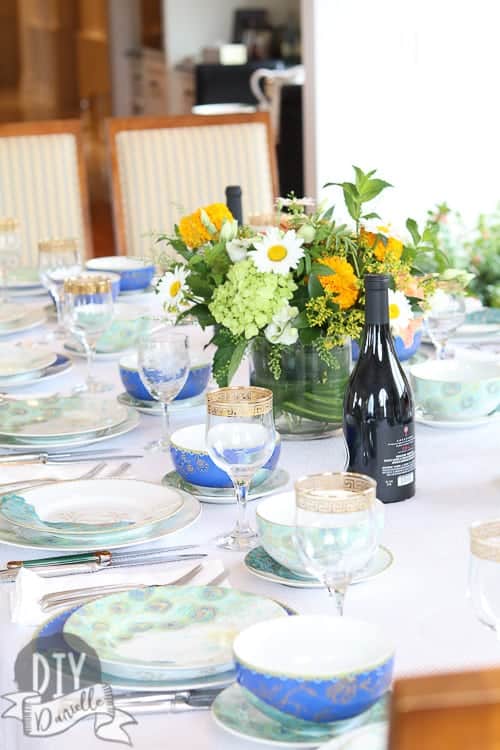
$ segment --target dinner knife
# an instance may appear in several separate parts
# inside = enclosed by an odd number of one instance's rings
[[[98,451],[90,451],[59,453],[50,453],[46,452],[38,453],[20,453],[4,454],[0,456],[0,464],[19,464],[17,465],[36,463],[40,464],[53,463],[87,462],[106,458],[111,459],[115,458],[124,459],[132,459],[143,458],[143,454],[123,454],[119,453],[118,449],[106,449]]]
[[[95,563],[101,567],[112,566],[119,563],[124,564],[156,558],[164,554],[169,554],[173,552],[178,552],[196,548],[200,545],[190,544],[192,545],[183,545],[165,548],[159,548],[148,550],[141,550],[125,552],[113,552],[106,550],[100,550],[76,554],[20,561],[11,561],[7,562],[7,569],[14,570],[23,567],[29,568],[34,567],[41,567],[59,565],[67,565],[87,563]]]

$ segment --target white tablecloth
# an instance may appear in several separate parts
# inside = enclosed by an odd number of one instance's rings
[[[346,598],[346,615],[379,623],[389,633],[397,648],[396,675],[500,665],[500,646],[494,635],[475,620],[466,596],[468,561],[468,525],[475,520],[500,516],[500,470],[499,449],[500,427],[498,422],[478,429],[454,431],[417,426],[417,496],[411,500],[386,506],[386,526],[382,541],[394,553],[394,564],[387,572],[367,583],[351,587]],[[204,504],[201,517],[190,529],[168,538],[168,543],[197,543],[224,560],[233,587],[279,599],[302,613],[332,612],[333,606],[323,591],[294,589],[266,582],[249,574],[242,564],[242,555],[215,549],[212,541],[216,534],[233,526],[235,507]],[[142,750],[166,750],[172,748],[195,748],[199,750],[249,750],[257,745],[232,737],[214,724],[208,711],[179,715],[138,715],[138,724],[129,728],[133,746]],[[342,468],[344,449],[340,436],[323,441],[284,442],[281,464],[293,478],[303,474]],[[103,747],[103,743],[94,736],[91,722],[83,722],[66,734],[48,739],[25,738],[19,721],[1,719],[0,724],[0,748],[58,749],[91,750]],[[30,640],[33,630],[10,624],[7,597],[9,585],[3,584],[0,589],[0,694],[15,690],[13,667],[17,652]],[[128,435],[101,446],[120,447],[124,452],[135,451],[159,434],[160,419],[142,415],[140,427]],[[133,476],[157,482],[172,466],[169,455],[150,454],[133,463]],[[40,387],[17,390],[16,394],[68,392],[84,374],[83,361],[75,360],[74,370]],[[113,383],[118,394],[122,389],[116,361],[96,362],[96,375]],[[203,407],[173,415],[172,428],[205,420]],[[37,556],[34,552],[0,545],[0,565],[10,559]],[[45,329],[32,330],[25,338],[34,341]],[[0,700],[2,711],[8,705]]]

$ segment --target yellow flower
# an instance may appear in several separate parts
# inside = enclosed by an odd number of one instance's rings
[[[195,248],[199,247],[212,239],[214,233],[220,231],[225,220],[232,221],[233,217],[226,205],[221,203],[215,203],[199,209],[193,213],[182,218],[179,223],[179,232],[181,237],[187,246],[191,248]],[[216,232],[210,232],[206,224],[211,222]],[[206,218],[207,216],[209,221],[207,222]],[[206,216],[204,218],[203,211]]]
[[[334,297],[334,301],[339,305],[340,309],[345,310],[353,306],[358,298],[359,290],[359,282],[350,263],[343,258],[338,256],[321,257],[318,262],[330,268],[335,272],[331,275],[318,276],[319,280],[324,289]]]
[[[381,225],[374,228],[373,232],[361,226],[360,237],[373,252],[378,261],[383,262],[387,256],[391,256],[395,260],[399,260],[403,251],[403,244],[400,239],[390,234],[390,227]]]

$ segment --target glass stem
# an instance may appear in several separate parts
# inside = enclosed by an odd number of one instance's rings
[[[84,347],[87,359],[86,378],[87,387],[92,383],[92,369],[94,358],[94,351],[84,336],[81,339],[83,347]]]
[[[446,359],[446,347],[447,339],[439,340],[438,359]]]
[[[235,480],[234,484],[235,488],[236,498],[238,510],[237,512],[236,531],[239,532],[244,532],[248,530],[247,511],[247,501],[250,482],[249,480],[243,481],[239,481]]]
[[[62,308],[61,299],[59,294],[57,291],[52,293],[55,301],[57,320],[57,328],[61,330],[63,325],[62,314]]]
[[[344,611],[344,607],[345,597],[347,586],[345,585],[327,585],[327,589],[330,596],[335,599],[336,611],[338,616],[343,616]]]
[[[165,444],[165,445],[169,445],[170,441],[170,422],[169,417],[168,402],[161,401],[162,411],[162,435],[161,442]]]

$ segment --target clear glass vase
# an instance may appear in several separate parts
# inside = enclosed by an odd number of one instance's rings
[[[271,389],[273,393],[275,426],[284,439],[313,439],[329,437],[342,426],[343,416],[343,401],[351,367],[351,341],[347,340],[344,345],[331,350],[332,362],[325,362],[315,347],[297,344],[282,347],[279,358],[281,372],[277,379],[271,370],[269,356],[273,347],[265,340],[260,339],[253,341],[250,358],[250,384]]]

